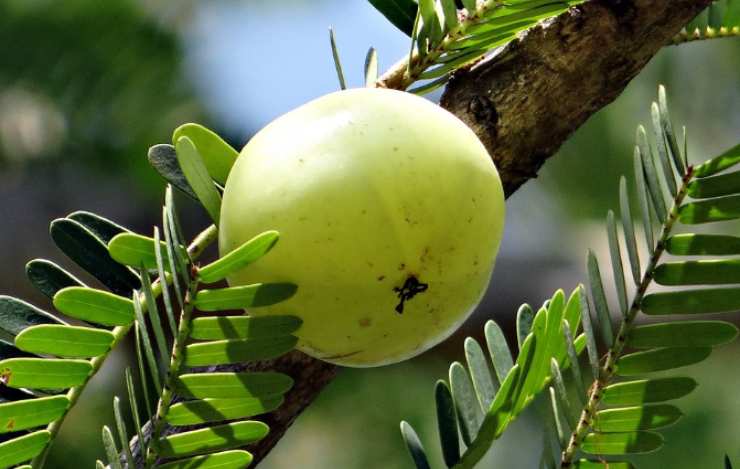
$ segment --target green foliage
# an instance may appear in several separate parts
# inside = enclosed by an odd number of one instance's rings
[[[740,1],[736,0],[715,0],[709,7],[692,21],[678,34],[673,39],[672,44],[680,44],[698,40],[713,39],[727,37],[735,37],[740,36]]]
[[[577,331],[580,327],[583,296],[583,287],[578,287],[567,300],[563,292],[559,291],[532,316],[526,313],[532,308],[521,308],[518,317],[518,329],[524,333],[516,363],[511,360],[512,354],[500,329],[492,320],[485,325],[485,333],[488,349],[488,358],[474,338],[466,338],[465,345],[466,367],[457,361],[450,366],[449,383],[439,380],[435,388],[440,444],[447,467],[472,468],[483,456],[495,439],[499,438],[510,424],[556,376],[560,379],[560,369],[573,368],[568,349],[572,348],[577,355],[586,347],[586,335],[580,334],[574,342],[568,331]],[[418,468],[428,466],[428,458],[411,426],[405,422],[401,425],[404,438]],[[466,447],[461,449],[459,443],[460,436]]]

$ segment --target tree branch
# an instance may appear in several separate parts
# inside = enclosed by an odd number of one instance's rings
[[[508,197],[529,179],[535,177],[542,164],[555,153],[563,142],[594,113],[615,99],[662,46],[669,43],[682,27],[709,4],[711,0],[592,0],[528,31],[494,57],[456,75],[449,83],[442,97],[441,105],[455,114],[475,131],[496,163]],[[311,358],[298,351],[274,361],[241,366],[239,370],[259,370],[268,368],[286,373],[294,378],[295,386],[286,396],[286,403],[264,419],[270,426],[270,436],[250,448],[256,464],[266,456],[301,412],[306,408],[337,373],[337,367]],[[219,366],[219,370],[236,368]],[[384,83],[392,86],[393,80]]]

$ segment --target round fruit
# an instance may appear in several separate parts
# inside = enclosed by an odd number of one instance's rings
[[[397,362],[415,356],[447,338],[469,315],[480,300],[488,284],[502,235],[505,214],[502,186],[495,166],[475,134],[452,114],[422,98],[407,93],[381,89],[354,89],[326,95],[282,116],[260,131],[243,149],[227,180],[221,212],[220,247],[222,256],[264,230],[278,230],[282,236],[279,244],[266,256],[228,279],[232,286],[261,282],[293,282],[299,286],[295,296],[283,304],[251,310],[250,314],[293,314],[303,319],[298,348],[316,358],[348,366],[373,366]]]

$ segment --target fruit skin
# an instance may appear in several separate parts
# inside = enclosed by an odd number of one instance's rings
[[[227,180],[222,204],[219,243],[222,256],[262,231],[275,229],[282,234],[279,244],[266,256],[229,278],[231,286],[263,282],[294,282],[299,288],[294,298],[274,306],[252,309],[249,314],[294,314],[303,319],[298,348],[311,356],[345,366],[366,367],[394,363],[418,355],[451,335],[471,313],[487,288],[501,239],[505,214],[503,189],[496,168],[477,136],[454,115],[422,98],[399,91],[366,88],[335,92],[308,103],[271,122],[244,147]],[[399,289],[414,287],[414,280],[429,287],[403,302],[403,311],[399,314]]]

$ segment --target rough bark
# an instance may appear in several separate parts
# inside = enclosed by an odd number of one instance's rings
[[[454,113],[475,131],[497,164],[507,196],[536,175],[542,165],[576,129],[597,111],[615,99],[658,50],[669,41],[684,25],[709,4],[711,0],[592,0],[530,30],[494,57],[468,70],[458,72],[448,85],[441,99],[442,106]],[[299,352],[294,352],[269,364],[269,368],[292,375],[296,383],[282,407],[264,418],[271,428],[269,437],[250,448],[257,464],[266,456],[301,412],[308,406],[337,373],[337,367],[311,358]],[[266,362],[237,368],[253,370],[265,369]]]

